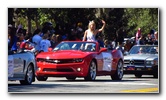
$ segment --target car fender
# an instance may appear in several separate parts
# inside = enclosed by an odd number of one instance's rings
[[[113,50],[111,51],[113,58],[112,66],[113,64],[112,69],[112,70],[116,70],[119,59],[120,61],[121,59],[124,64],[124,58],[123,53],[119,50]]]

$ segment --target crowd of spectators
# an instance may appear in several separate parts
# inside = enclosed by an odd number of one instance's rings
[[[11,50],[15,52],[21,48],[30,49],[34,48],[36,52],[38,52],[42,51],[47,52],[48,50],[48,48],[53,48],[59,43],[62,41],[67,41],[65,40],[74,41],[82,41],[82,39],[84,32],[82,28],[81,29],[82,23],[78,23],[74,28],[74,26],[70,27],[62,27],[59,25],[58,25],[54,28],[52,24],[53,23],[47,22],[45,23],[44,23],[42,28],[40,30],[39,28],[37,29],[32,33],[30,33],[20,25],[17,27],[11,26],[13,25],[8,25],[8,50]]]
[[[77,24],[70,27],[62,27],[59,25],[57,25],[54,29],[52,23],[48,22],[47,22],[45,23],[44,23],[42,28],[40,30],[39,28],[34,31],[32,35],[32,33],[30,33],[20,25],[17,27],[11,26],[13,25],[8,25],[8,50],[11,50],[15,52],[19,49],[23,48],[30,49],[35,49],[36,52],[38,52],[42,51],[47,52],[48,50],[48,48],[53,48],[59,43],[62,41],[67,41],[65,40],[74,41],[81,41],[83,40],[84,32],[85,31],[82,27],[82,23],[77,23]],[[108,40],[103,40],[103,39],[102,35],[97,35],[96,38],[100,45],[100,47],[105,47],[109,49],[107,50],[119,49],[123,51],[121,52],[128,51],[129,51],[133,45],[158,45],[158,32],[154,30],[151,30],[148,34],[147,36],[142,35],[141,32],[141,28],[138,28],[138,30],[134,39],[131,42],[131,39],[124,42],[124,38],[120,39],[122,41],[116,41],[119,39],[115,38],[112,41]]]

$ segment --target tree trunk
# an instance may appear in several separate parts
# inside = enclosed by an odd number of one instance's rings
[[[27,17],[28,25],[28,33],[31,33],[31,25],[32,27],[31,22],[31,18],[29,17]]]
[[[40,28],[39,27],[38,18],[36,14],[35,19],[36,29]]]
[[[13,12],[14,14],[14,9],[12,8],[8,8],[8,25],[11,24],[13,25],[13,16],[14,18]]]

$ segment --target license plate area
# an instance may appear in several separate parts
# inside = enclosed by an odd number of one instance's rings
[[[135,66],[127,66],[127,70],[135,70]]]

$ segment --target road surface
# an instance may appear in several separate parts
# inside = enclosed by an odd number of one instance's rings
[[[84,81],[84,79],[82,78],[78,78],[74,81],[69,81],[65,78],[61,77],[49,77],[47,81],[37,81],[37,80],[31,85],[20,85],[19,81],[9,81],[8,84],[8,92],[11,93],[159,93],[159,79],[153,78],[153,76],[149,75],[143,75],[142,78],[135,78],[135,76],[133,75],[124,75],[123,79],[120,81],[113,81],[110,76],[98,76],[96,77],[96,81]]]

